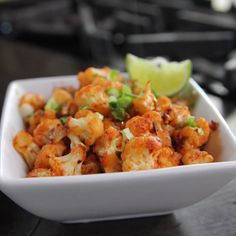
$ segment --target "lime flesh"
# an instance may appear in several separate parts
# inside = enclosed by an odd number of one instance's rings
[[[192,64],[190,60],[185,60],[181,62],[169,62],[158,60],[161,62],[158,64],[153,62],[156,60],[148,60],[137,57],[131,54],[127,54],[126,59],[126,67],[130,77],[133,79],[137,80],[138,85],[144,87],[148,81],[151,81],[151,85],[154,90],[160,95],[172,96],[176,94],[181,91],[181,89],[185,86],[191,75],[192,68]]]

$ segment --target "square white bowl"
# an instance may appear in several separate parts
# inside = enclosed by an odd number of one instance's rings
[[[195,203],[214,193],[236,176],[236,140],[226,123],[202,89],[192,80],[189,82],[198,95],[196,105],[193,112],[196,116],[202,116],[209,120],[213,120],[219,123],[219,129],[213,132],[205,149],[216,158],[216,162],[208,164],[201,164],[135,172],[100,174],[80,176],[35,178],[25,178],[27,167],[24,161],[14,149],[12,145],[13,136],[24,127],[18,109],[19,98],[26,92],[38,92],[48,97],[54,87],[67,85],[78,86],[75,76],[62,76],[60,77],[43,78],[13,81],[8,88],[3,110],[1,124],[0,171],[1,190],[15,202],[22,207],[35,215],[52,220],[63,222],[86,222],[102,220],[147,216],[164,214]]]

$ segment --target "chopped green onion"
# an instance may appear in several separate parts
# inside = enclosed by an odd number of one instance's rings
[[[194,116],[188,116],[185,123],[185,126],[196,127],[197,127],[197,124]]]
[[[113,96],[110,96],[108,100],[109,104],[112,109],[115,109],[117,106],[117,98]]]
[[[118,138],[114,138],[116,139],[113,139],[111,144],[113,148],[116,152],[122,152],[123,148],[117,148],[117,144]],[[123,147],[123,146],[122,145],[122,147]]]
[[[132,94],[132,92],[131,88],[127,85],[123,84],[122,89],[122,93],[127,94]]]
[[[131,88],[127,85],[123,85],[122,89],[122,93],[121,96],[128,96],[132,98],[137,98],[138,96],[132,93],[132,92]]]
[[[61,109],[62,105],[57,103],[57,101],[56,103],[53,97],[51,97],[48,101],[46,105],[45,106],[45,110],[50,110],[59,111]]]
[[[132,101],[132,100],[133,99],[128,96],[120,96],[122,97],[118,98],[117,103],[117,107],[121,107],[126,109],[127,108],[131,105]]]
[[[121,131],[124,139],[128,139],[129,140],[134,137],[132,133],[129,128],[125,128],[125,129]]]
[[[103,120],[104,118],[104,117],[101,113],[97,112],[96,111],[96,115],[97,115],[99,119]]]
[[[153,95],[157,98],[158,97],[158,93],[152,88],[152,91]]]
[[[110,74],[109,75],[109,79],[113,81],[117,80],[116,79],[116,77],[119,73],[119,71],[118,70],[111,70]]]
[[[144,91],[142,89],[138,95],[138,97],[140,97],[144,95]]]
[[[64,116],[59,118],[62,124],[65,125],[65,124],[67,120],[67,116]]]
[[[123,85],[122,88],[121,93],[119,90],[119,95],[117,96],[118,93],[116,92],[115,92],[116,94],[113,93],[109,98],[109,104],[111,108],[112,112],[111,112],[113,117],[118,120],[123,121],[125,117],[125,113],[127,109],[129,109],[132,103],[133,99],[137,97],[137,96],[132,94],[132,92],[131,88],[127,85]],[[111,91],[114,92],[114,90]]]
[[[113,102],[117,102],[117,98],[114,96],[110,96],[108,100],[109,103]]]
[[[197,131],[200,136],[203,136],[204,134],[204,132],[202,128],[197,128]]]
[[[107,89],[106,92],[108,95],[116,97],[116,98],[120,96],[120,91],[116,88],[109,88],[111,89]]]
[[[123,96],[125,96],[129,97],[133,99],[139,97],[137,95],[128,93],[122,93]]]
[[[123,108],[118,108],[114,110],[111,112],[111,113],[113,117],[117,120],[122,121],[125,119],[125,109]]]

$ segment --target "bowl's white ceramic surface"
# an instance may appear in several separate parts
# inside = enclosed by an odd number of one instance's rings
[[[17,131],[23,129],[23,123],[18,111],[18,104],[20,96],[28,91],[41,93],[48,97],[52,90],[56,86],[72,85],[77,87],[77,82],[75,76],[63,76],[65,77],[43,78],[17,81],[10,83],[6,97],[2,117],[1,127],[0,168],[1,190],[21,207],[38,216],[49,219],[64,222],[85,222],[109,219],[115,219],[153,215],[164,214],[173,210],[191,205],[205,198],[218,190],[236,176],[236,141],[224,120],[204,92],[195,82],[191,80],[191,84],[199,95],[197,101],[194,111],[195,116],[202,116],[209,120],[213,120],[219,122],[219,129],[212,134],[206,149],[216,158],[217,162],[209,164],[204,164],[184,166],[163,169],[134,172],[89,175],[85,176],[59,177],[35,178],[24,178],[27,168],[24,162],[12,146],[12,140]]]

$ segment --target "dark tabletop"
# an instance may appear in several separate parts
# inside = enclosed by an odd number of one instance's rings
[[[169,215],[163,216],[134,219],[83,224],[72,224],[70,225],[53,222],[39,218],[27,212],[18,206],[2,193],[0,191],[0,235],[33,235],[37,236],[46,235],[127,235],[145,236],[158,235],[164,236],[166,235],[181,236],[185,235],[196,236],[202,236],[217,235],[221,236],[236,235],[236,180],[234,180],[212,196],[190,207],[176,211]],[[80,69],[92,64],[91,61],[82,60],[72,56],[18,42],[11,42],[0,40],[0,108],[2,107],[5,91],[8,84],[11,80],[34,77],[62,75],[74,74]],[[215,97],[211,97],[226,119],[235,134],[236,134],[236,109],[233,103],[226,102]]]

